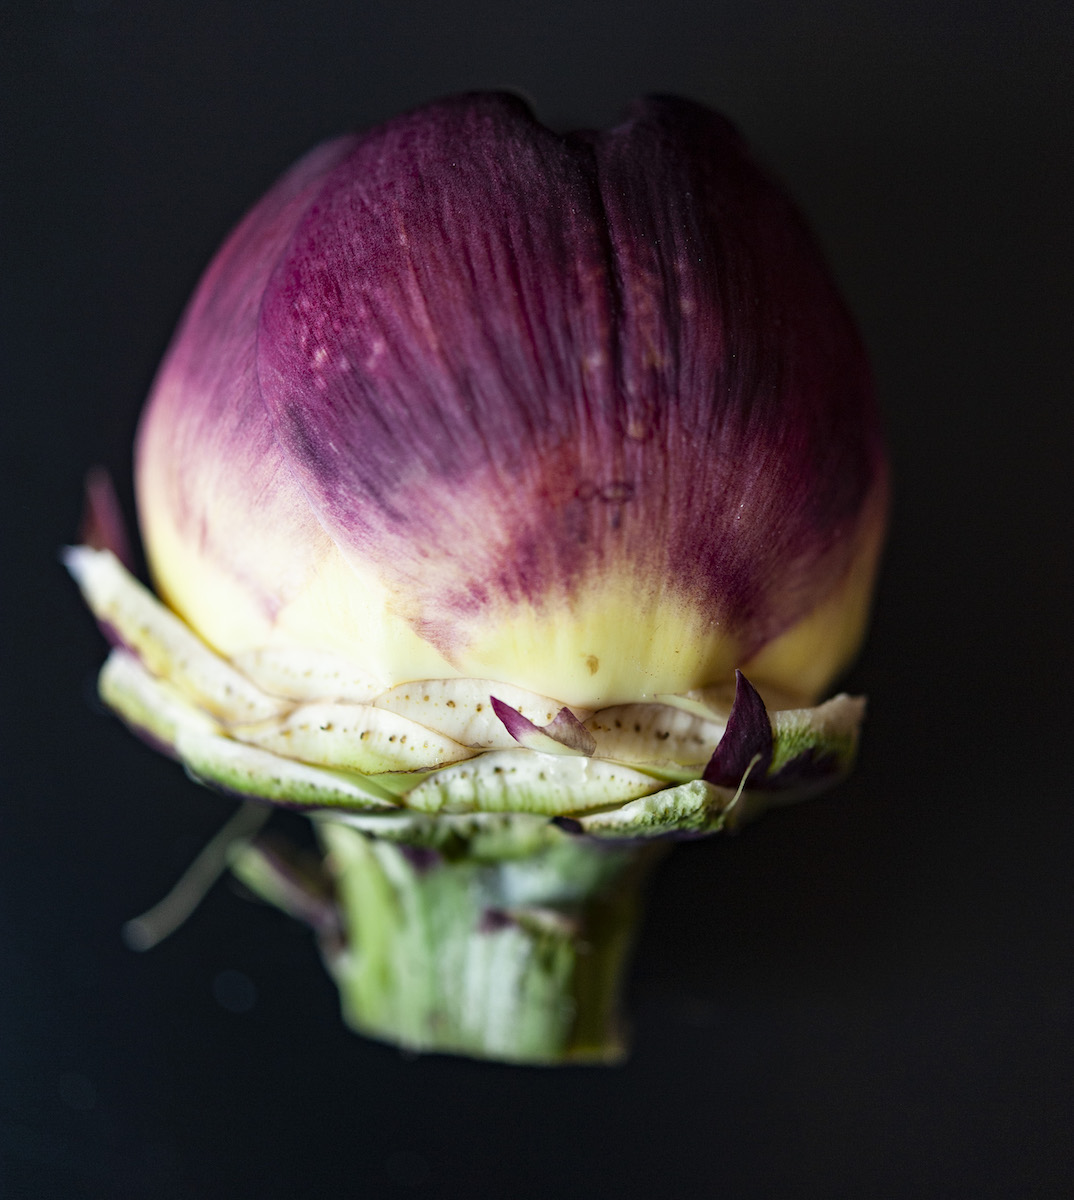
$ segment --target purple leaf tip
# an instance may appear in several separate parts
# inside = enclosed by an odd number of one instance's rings
[[[701,777],[713,785],[735,789],[750,779],[760,782],[772,761],[773,745],[772,727],[763,700],[741,671],[736,671],[736,693],[725,731]]]
[[[97,466],[91,469],[86,476],[84,509],[80,527],[80,542],[97,550],[104,549],[111,551],[128,571],[134,572],[134,560],[122,510],[111,476],[105,468]]]
[[[545,726],[536,725],[516,709],[493,696],[490,700],[495,713],[509,733],[519,744],[527,748],[546,753],[570,753],[591,757],[597,748],[594,737],[568,708],[562,707],[554,719]]]

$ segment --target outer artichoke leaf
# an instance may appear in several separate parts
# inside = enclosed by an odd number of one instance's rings
[[[299,702],[328,701],[369,702],[384,691],[384,685],[354,664],[332,653],[296,647],[274,646],[236,654],[233,664],[267,693]]]
[[[445,764],[455,763],[472,755],[471,750],[398,714],[368,705],[341,703],[315,703],[298,706],[284,716],[255,724],[232,727],[231,733],[238,740],[304,762],[367,775],[384,772],[425,770]]]
[[[596,742],[589,730],[565,707],[561,708],[551,722],[543,726],[536,724],[497,697],[492,695],[491,700],[494,711],[514,740],[520,745],[532,750],[553,754],[576,754],[591,756],[596,748]]]
[[[152,674],[167,679],[224,721],[249,721],[265,719],[289,707],[285,701],[265,695],[253,682],[212,651],[191,629],[127,571],[111,551],[82,546],[66,548],[63,559],[95,617],[119,642],[135,652]]]
[[[814,790],[845,775],[853,764],[866,705],[865,698],[840,694],[814,708],[785,710],[772,714],[774,742],[772,760],[763,786],[774,789],[799,789],[808,787]]]
[[[514,686],[485,679],[442,679],[421,681],[396,686],[376,699],[375,706],[399,713],[466,746],[483,749],[512,749],[518,745],[496,714],[491,702],[492,694],[536,725],[546,725],[554,721],[562,706],[554,700]],[[590,715],[590,709],[573,708],[573,715],[582,721]]]
[[[98,690],[102,699],[136,733],[156,748],[176,758],[176,741],[181,731],[197,734],[217,734],[221,732],[220,726],[206,712],[192,704],[186,696],[171,684],[152,675],[134,655],[124,649],[116,648],[111,653],[98,677]]]
[[[843,778],[852,767],[865,708],[865,699],[841,694],[814,708],[782,710],[771,715],[773,734],[773,756],[765,777],[751,776],[750,785],[727,811],[726,829],[732,830],[761,816],[770,809],[797,803],[815,796]]]
[[[595,713],[585,724],[596,740],[596,754],[600,757],[670,774],[699,775],[711,757],[724,731],[724,723],[710,716],[702,716],[661,703],[618,705]]]
[[[635,839],[700,836],[720,831],[725,825],[728,811],[735,801],[736,792],[697,779],[624,804],[617,808],[580,816],[572,820],[567,828],[593,836],[617,839]]]
[[[742,807],[765,807],[767,803],[793,802],[824,789],[847,773],[855,756],[860,725],[864,715],[865,700],[841,694],[814,708],[784,709],[769,715],[760,696],[742,673],[737,671],[736,697],[725,732],[702,776],[706,781],[725,787],[743,787],[749,802]],[[769,802],[752,799],[762,793],[772,796]]]
[[[555,816],[619,804],[660,789],[659,780],[618,764],[581,756],[549,755],[518,748],[491,752],[437,772],[405,797],[408,807],[428,812],[462,813],[478,811],[534,813]]]
[[[217,735],[182,732],[177,738],[176,751],[190,775],[199,782],[237,796],[262,799],[273,804],[305,809],[328,809],[359,812],[396,807],[388,794],[360,776],[305,764]]]

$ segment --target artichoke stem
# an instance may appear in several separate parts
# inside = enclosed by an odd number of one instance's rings
[[[523,1063],[618,1062],[624,1049],[618,1006],[621,980],[634,929],[641,883],[659,849],[606,845],[567,835],[525,857],[486,859],[455,857],[371,837],[339,822],[320,822],[344,927],[345,947],[325,957],[340,989],[344,1019],[359,1032],[419,1052],[442,1052]]]

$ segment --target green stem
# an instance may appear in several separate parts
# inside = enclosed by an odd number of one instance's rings
[[[617,1061],[624,1051],[618,1013],[618,992],[636,915],[639,887],[654,852],[601,844],[565,835],[528,856],[487,860],[457,858],[372,837],[342,823],[320,822],[344,927],[344,949],[325,956],[340,988],[345,1019],[360,1032],[418,1051],[437,1051],[518,1062]]]

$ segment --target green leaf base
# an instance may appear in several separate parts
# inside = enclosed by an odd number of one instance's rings
[[[341,822],[319,822],[343,927],[342,948],[326,946],[325,958],[340,988],[344,1018],[361,1033],[418,1052],[441,1052],[520,1063],[617,1062],[625,1052],[617,998],[636,917],[641,882],[658,847],[612,846],[565,835],[522,857],[475,859],[371,837]]]

